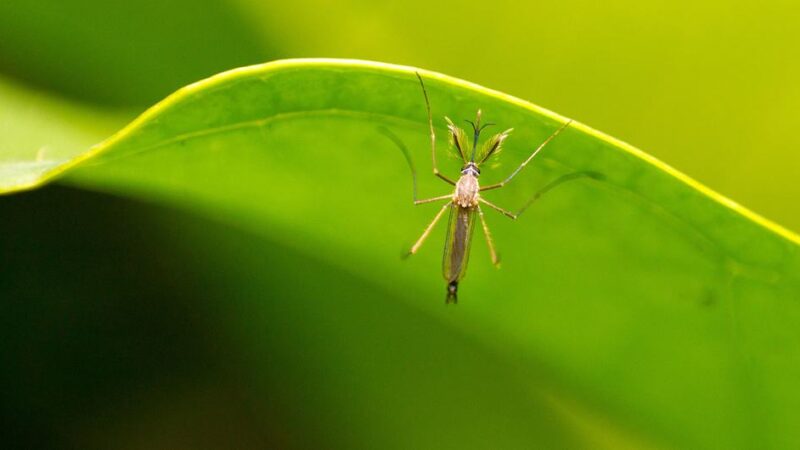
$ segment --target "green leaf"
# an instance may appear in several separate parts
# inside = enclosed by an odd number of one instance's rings
[[[15,190],[40,183],[43,176],[85,153],[88,148],[121,127],[130,115],[121,112],[90,107],[50,96],[23,87],[4,79],[0,78],[0,154],[0,193],[10,190]]]
[[[800,265],[798,237],[716,194],[638,150],[576,122],[564,131],[508,186],[485,197],[512,210],[521,205],[536,190],[561,175],[578,171],[602,172],[603,181],[583,178],[550,191],[515,223],[499,215],[486,217],[503,258],[503,269],[494,271],[484,244],[475,242],[468,275],[461,285],[459,306],[445,308],[439,257],[443,226],[434,232],[419,255],[401,262],[400,252],[419,235],[437,208],[411,205],[411,177],[402,154],[378,129],[389,128],[407,145],[420,172],[421,196],[443,195],[453,189],[431,176],[425,107],[413,68],[344,60],[290,60],[233,70],[181,89],[104,142],[58,166],[42,171],[2,162],[6,191],[31,187],[63,174],[60,183],[179,207],[252,235],[252,246],[225,246],[225,234],[195,229],[182,239],[219,257],[201,259],[207,270],[233,265],[221,278],[219,300],[239,304],[256,292],[270,292],[258,314],[235,317],[254,352],[276,351],[258,344],[258,329],[286,311],[286,335],[313,340],[305,364],[333,373],[333,381],[318,388],[313,420],[299,415],[297,428],[335,433],[332,446],[399,448],[445,436],[453,448],[571,447],[612,448],[716,448],[784,447],[798,443],[800,355],[797,344],[800,333]],[[521,100],[443,75],[420,71],[430,95],[443,171],[456,177],[460,162],[448,158],[445,116],[470,119],[480,107],[486,120],[515,131],[503,143],[502,167],[482,170],[481,183],[499,182],[565,120]],[[282,266],[259,266],[259,256],[286,251]],[[453,385],[427,382],[426,366],[444,372]],[[339,344],[328,347],[312,339],[316,325]],[[470,397],[472,409],[454,408],[453,389]],[[248,366],[257,385],[268,368]],[[288,338],[284,352],[305,351]],[[408,366],[408,379],[394,371]]]

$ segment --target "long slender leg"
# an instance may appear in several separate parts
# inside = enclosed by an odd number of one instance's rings
[[[559,185],[565,182],[585,177],[594,178],[592,179],[600,180],[605,177],[601,174],[596,172],[584,171],[564,175],[549,183],[534,193],[534,194],[520,209],[515,212],[511,212],[496,205],[480,197],[479,201],[494,209],[512,219],[516,219],[525,211],[537,200],[545,194]]]
[[[453,198],[453,194],[446,194],[448,195],[439,196],[427,199],[420,200],[416,200],[414,201],[414,205],[424,204],[447,199],[447,200],[451,200]]]
[[[531,206],[536,201],[548,192],[563,183],[585,177],[591,178],[597,180],[601,180],[605,178],[604,175],[597,172],[583,171],[584,172],[579,172],[563,175],[547,184],[536,192],[534,194],[515,214],[517,218]]]
[[[491,257],[493,265],[499,268],[499,258],[495,248],[492,236],[490,232],[484,216],[483,212],[479,206],[477,207],[482,226]]]
[[[378,131],[385,136],[397,146],[399,150],[403,153],[412,175],[412,189],[413,201],[415,205],[423,204],[451,198],[453,194],[434,197],[428,199],[418,200],[417,176],[415,167],[409,151],[400,138],[388,129],[384,127],[378,127]]]
[[[554,138],[563,130],[569,126],[573,121],[570,119],[541,143],[527,159],[510,174],[507,178],[500,182],[495,184],[485,186],[480,189],[482,191],[490,190],[500,188],[504,186],[512,180],[553,138]]]
[[[510,218],[515,220],[517,219],[517,215],[509,211],[490,202],[482,198],[479,198],[479,202],[480,202],[494,209],[504,215]]]
[[[441,173],[438,169],[436,158],[435,144],[436,138],[432,120],[431,110],[429,100],[425,86],[421,76],[417,71],[416,75],[420,83],[423,93],[425,101],[429,124],[431,148],[432,155],[433,171],[434,175],[452,185],[457,184],[453,180]]]
[[[431,222],[426,228],[420,237],[411,248],[405,256],[407,257],[416,253],[422,245],[436,224],[441,218],[445,212],[451,205],[451,203],[446,203],[439,211]]]
[[[400,138],[388,129],[381,126],[377,130],[397,146],[399,150],[403,153],[412,175],[412,194],[415,205],[417,201],[417,175],[415,167],[409,151]]]

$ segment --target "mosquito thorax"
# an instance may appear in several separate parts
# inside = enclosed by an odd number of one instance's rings
[[[460,206],[466,208],[477,206],[478,202],[478,194],[480,189],[478,179],[480,172],[478,168],[474,163],[470,162],[461,171],[461,176],[456,184],[454,202]]]

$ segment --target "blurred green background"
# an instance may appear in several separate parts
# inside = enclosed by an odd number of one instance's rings
[[[388,299],[415,287],[382,285],[311,257],[280,241],[286,230],[272,232],[276,240],[264,239],[239,226],[152,204],[60,186],[53,187],[0,199],[0,275],[2,360],[0,416],[10,432],[5,442],[25,448],[527,448],[534,442],[541,448],[595,448],[699,448],[711,442],[746,448],[780,448],[785,436],[763,441],[772,418],[759,413],[756,388],[750,414],[736,416],[743,403],[712,392],[680,402],[728,406],[732,417],[710,417],[706,428],[696,419],[708,411],[699,405],[695,416],[679,417],[680,407],[652,417],[641,415],[637,399],[621,398],[615,403],[589,387],[582,391],[581,376],[556,367],[524,363],[498,351],[508,337],[501,332],[487,343],[463,330],[441,327],[440,318]],[[542,3],[484,2],[416,3],[220,0],[156,2],[103,2],[88,0],[0,1],[0,130],[6,138],[0,151],[12,154],[35,124],[50,122],[19,105],[54,102],[56,112],[79,118],[55,132],[77,149],[103,139],[144,109],[184,85],[226,69],[287,57],[346,57],[405,64],[439,71],[523,98],[636,145],[723,194],[790,229],[800,229],[798,127],[800,59],[800,6],[795,2],[620,2],[570,1]],[[675,368],[719,375],[690,354]],[[608,324],[593,330],[565,330],[561,340],[584,340]],[[751,387],[745,356],[734,369],[745,368],[730,384]],[[675,405],[668,388],[662,398],[654,391],[651,405]],[[632,369],[647,360],[629,347]],[[711,435],[733,424],[737,433],[722,438]],[[717,332],[739,338],[735,324]],[[436,279],[435,255],[425,269]],[[622,374],[600,373],[612,385]],[[519,393],[532,382],[542,388]]]

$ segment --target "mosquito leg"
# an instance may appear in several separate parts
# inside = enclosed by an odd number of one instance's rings
[[[446,199],[449,200],[453,199],[453,194],[446,194],[448,195],[439,196],[427,199],[420,200],[416,200],[414,201],[414,205],[416,205],[434,202],[444,200]]]
[[[399,150],[403,153],[412,175],[412,190],[413,200],[416,205],[417,201],[417,174],[409,151],[400,138],[388,129],[384,127],[378,127],[378,131],[385,136],[398,147]]]
[[[457,183],[439,171],[436,158],[435,144],[436,138],[432,119],[432,115],[429,100],[425,86],[421,76],[418,72],[415,72],[420,83],[423,93],[425,101],[429,127],[432,157],[433,171],[434,175],[453,186]]]
[[[554,138],[562,131],[570,125],[573,121],[570,119],[563,125],[554,132],[539,145],[527,159],[510,174],[507,178],[500,182],[495,184],[485,186],[480,189],[482,191],[490,190],[500,188],[504,186],[512,180],[553,138]]]
[[[601,180],[606,177],[598,172],[584,171],[564,175],[552,181],[534,193],[534,194],[520,209],[515,212],[511,212],[489,202],[483,198],[479,198],[479,201],[489,206],[510,218],[516,219],[531,206],[531,205],[545,194],[563,183],[585,177],[591,178],[597,180]]]
[[[536,192],[534,194],[515,214],[517,218],[536,201],[548,192],[555,188],[563,183],[585,177],[591,178],[597,180],[601,180],[605,178],[602,174],[596,172],[582,171],[584,172],[579,172],[563,175],[547,184]]]
[[[416,253],[422,245],[436,224],[441,218],[445,212],[452,204],[448,203],[443,206],[430,223],[419,238],[411,248],[405,256],[406,257],[410,256]]]
[[[499,212],[504,215],[510,218],[515,220],[517,219],[517,215],[488,201],[484,199],[481,197],[478,198],[479,202],[483,203]]]
[[[500,263],[498,255],[495,248],[493,240],[484,216],[483,212],[479,206],[477,208],[478,212],[481,222],[484,233],[491,257],[493,265],[498,268]]]

